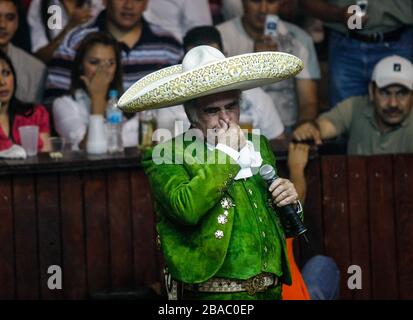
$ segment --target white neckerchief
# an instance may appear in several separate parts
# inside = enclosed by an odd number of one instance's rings
[[[262,158],[259,152],[255,151],[253,143],[248,140],[246,144],[239,152],[225,145],[221,144],[217,144],[217,146],[213,146],[207,143],[208,150],[213,151],[215,148],[225,153],[235,160],[241,168],[240,170],[234,179],[236,180],[249,178],[258,172],[258,170],[262,163]]]

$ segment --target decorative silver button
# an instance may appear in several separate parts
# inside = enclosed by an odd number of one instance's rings
[[[227,199],[226,197],[221,200],[221,206],[225,209],[229,209],[234,206],[235,206],[232,202],[232,200],[228,198]]]
[[[215,233],[215,237],[218,239],[222,239],[224,235],[224,232],[221,230],[217,230]]]
[[[228,220],[227,221],[227,216],[223,214],[224,215],[219,215],[218,218],[218,223],[221,224],[226,224]]]

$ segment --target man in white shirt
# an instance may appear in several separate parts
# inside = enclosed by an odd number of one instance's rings
[[[183,37],[186,33],[186,32],[194,27],[204,25],[212,25],[212,19],[209,7],[208,0],[152,0],[148,2],[148,7],[143,16],[150,22],[161,26],[166,30],[173,34],[178,41],[182,42]]]
[[[310,36],[297,26],[284,21],[279,21],[277,28],[277,39],[264,38],[264,28],[267,15],[278,15],[285,0],[243,0],[244,16],[235,18],[217,26],[221,34],[225,51],[230,56],[261,51],[280,51],[293,54],[304,61],[304,70],[294,78],[263,87],[265,91],[271,96],[279,112],[284,125],[289,133],[293,126],[306,120],[313,120],[318,114],[317,80],[321,77],[314,45]]]

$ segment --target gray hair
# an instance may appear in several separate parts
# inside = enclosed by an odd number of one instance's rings
[[[195,98],[184,102],[183,105],[187,116],[191,125],[193,125],[198,122],[199,122],[199,119],[197,113],[197,104],[198,98]],[[243,96],[241,92],[241,90],[237,90],[239,95],[238,99],[238,103],[241,110],[241,104],[244,103]]]
[[[192,125],[197,122],[198,122],[197,107],[197,100],[196,98],[184,102],[183,104],[185,111],[186,114],[191,124]]]

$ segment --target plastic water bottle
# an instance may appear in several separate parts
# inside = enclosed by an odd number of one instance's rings
[[[114,153],[120,153],[124,151],[122,139],[122,114],[121,110],[117,106],[118,94],[116,90],[109,90],[109,99],[107,105],[106,111],[107,127],[107,142],[108,152],[113,154]]]

